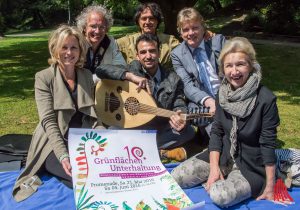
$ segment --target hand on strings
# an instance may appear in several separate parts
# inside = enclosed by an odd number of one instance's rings
[[[64,170],[67,175],[72,176],[71,171],[72,169],[69,158],[67,157],[65,158],[61,161],[62,166]]]
[[[169,122],[172,128],[179,132],[185,127],[186,123],[186,121],[180,116],[182,113],[182,111],[178,110],[176,113],[171,116]]]

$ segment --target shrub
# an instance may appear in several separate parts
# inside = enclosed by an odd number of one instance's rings
[[[262,14],[258,11],[256,10],[252,10],[246,17],[243,22],[243,29],[246,31],[261,31],[264,25],[264,18]]]
[[[213,13],[214,12],[215,12],[213,7],[211,6],[209,1],[207,0],[203,0],[205,1],[197,1],[197,3],[195,5],[195,9],[197,9],[203,16],[207,16]]]
[[[288,1],[284,2],[278,1],[279,2],[274,2],[267,7],[265,19],[264,31],[271,33],[285,34],[289,34],[292,35],[297,33],[297,10],[299,10],[296,5],[293,4],[293,1]]]

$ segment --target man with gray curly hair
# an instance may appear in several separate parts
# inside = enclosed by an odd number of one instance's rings
[[[94,75],[96,67],[102,64],[122,65],[126,66],[126,63],[116,44],[115,39],[107,35],[110,28],[113,24],[113,18],[111,12],[102,5],[92,5],[83,9],[80,15],[76,17],[77,26],[79,29],[85,36],[87,40],[90,45],[87,55],[85,66],[85,68],[90,69],[93,74]],[[98,77],[94,76],[94,81],[97,82],[97,78]]]

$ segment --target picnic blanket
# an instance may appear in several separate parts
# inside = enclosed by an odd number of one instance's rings
[[[42,179],[44,183],[38,190],[37,192],[27,199],[18,203],[12,198],[12,190],[14,183],[21,171],[11,171],[9,172],[4,172],[0,173],[0,210],[7,210],[15,209],[30,210],[36,209],[40,210],[61,209],[69,210],[76,209],[73,192],[73,190],[68,188],[61,183],[56,178],[44,175]],[[295,200],[295,204],[285,206],[264,200],[260,201],[257,201],[253,199],[249,199],[239,204],[229,208],[229,210],[234,209],[246,210],[253,209],[258,210],[273,209],[277,210],[281,209],[296,210],[300,209],[300,188],[292,188],[289,192],[293,199]],[[220,208],[213,204],[205,190],[201,185],[190,189],[184,189],[185,192],[194,203],[205,201],[205,205],[199,209],[210,210],[218,210]],[[165,164],[166,168],[170,171],[178,164]]]

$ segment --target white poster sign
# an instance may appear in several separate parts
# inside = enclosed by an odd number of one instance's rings
[[[84,129],[70,129],[69,134],[69,144],[70,158],[72,169],[73,185],[77,210],[86,209],[95,209],[128,210],[133,209],[142,210],[153,210],[162,209],[166,210],[174,207],[183,208],[191,206],[192,202],[190,200],[161,163],[156,144],[156,131],[134,130],[106,130]]]

